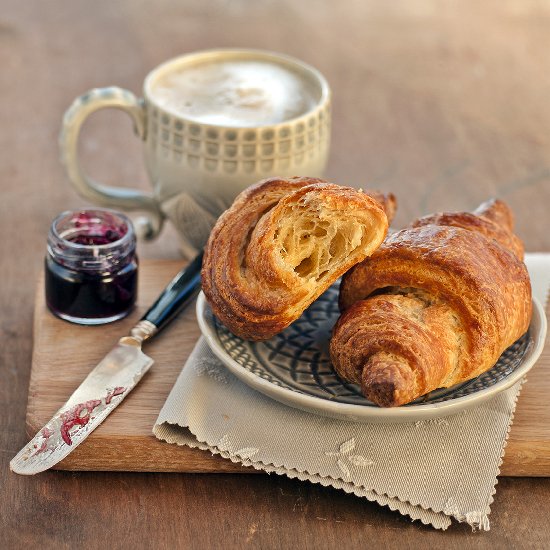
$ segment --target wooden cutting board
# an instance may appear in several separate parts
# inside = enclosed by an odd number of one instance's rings
[[[65,470],[145,471],[176,472],[257,472],[206,452],[161,442],[152,435],[152,426],[178,375],[199,336],[193,304],[156,338],[146,345],[145,352],[156,360],[151,370],[134,390],[102,424],[56,468]],[[83,327],[59,320],[48,311],[44,303],[43,282],[39,282],[36,298],[34,329],[34,342],[26,424],[28,436],[33,436],[53,415],[101,358],[107,353],[118,339],[127,333],[184,263],[175,261],[141,261],[139,306],[131,316],[113,324],[96,327]],[[519,400],[501,472],[505,476],[550,476],[550,337],[543,354],[530,373]]]

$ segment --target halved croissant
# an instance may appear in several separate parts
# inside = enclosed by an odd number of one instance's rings
[[[513,233],[512,211],[501,201],[491,201],[482,205],[473,213],[443,213],[422,218],[388,238],[369,260],[357,265],[344,276],[340,292],[340,307],[344,312],[334,328],[330,346],[332,362],[339,375],[345,379],[360,384],[365,397],[381,406],[395,406],[407,403],[439,387],[447,387],[475,377],[493,366],[503,351],[527,331],[532,311],[530,279],[523,261],[523,244]]]
[[[234,334],[250,340],[266,339],[281,331],[300,316],[305,309],[340,276],[352,266],[372,253],[382,242],[387,232],[388,223],[384,205],[391,214],[395,208],[395,198],[373,193],[383,204],[363,192],[333,184],[318,179],[302,177],[286,179],[270,178],[250,187],[240,194],[229,209],[220,217],[211,234],[205,250],[202,273],[202,288],[214,313]]]

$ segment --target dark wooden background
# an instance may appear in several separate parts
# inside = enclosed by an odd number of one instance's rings
[[[434,210],[471,208],[492,195],[502,196],[514,206],[519,230],[529,251],[550,251],[550,14],[550,2],[529,0],[443,1],[292,0],[112,1],[105,0],[39,1],[0,0],[0,461],[0,547],[86,548],[219,548],[435,547],[549,548],[550,479],[500,479],[488,533],[472,533],[467,526],[455,525],[444,533],[410,522],[399,515],[349,495],[272,475],[198,475],[49,472],[31,479],[9,474],[8,461],[25,442],[24,420],[32,341],[32,306],[35,280],[40,272],[49,222],[59,211],[85,204],[71,189],[58,160],[57,138],[62,114],[75,96],[92,87],[116,84],[139,93],[144,75],[161,61],[184,52],[219,46],[243,46],[271,49],[295,55],[315,65],[328,77],[334,92],[333,148],[327,176],[340,183],[393,190],[401,202],[396,225],[403,225],[413,217]],[[88,122],[81,150],[90,173],[108,182],[147,188],[139,144],[130,131],[130,122],[119,112],[102,112]],[[155,245],[141,246],[141,256],[175,258],[179,254],[173,231],[168,230]]]

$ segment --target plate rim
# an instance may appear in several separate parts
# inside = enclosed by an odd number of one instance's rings
[[[197,298],[196,309],[197,319],[202,334],[211,350],[230,372],[250,387],[279,402],[306,412],[339,419],[367,423],[381,423],[412,422],[425,419],[450,415],[475,405],[507,389],[522,378],[533,367],[543,350],[547,331],[547,322],[543,307],[537,298],[532,297],[533,313],[529,326],[533,343],[526,353],[527,357],[522,364],[507,377],[493,385],[472,394],[441,402],[389,408],[377,407],[367,407],[357,404],[335,402],[273,384],[243,367],[227,354],[220,341],[213,325],[206,319],[206,310],[210,307],[202,290]]]

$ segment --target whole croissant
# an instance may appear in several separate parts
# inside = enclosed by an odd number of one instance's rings
[[[373,193],[374,198],[363,192],[333,184],[318,179],[302,177],[286,179],[270,178],[248,188],[237,197],[232,205],[218,220],[211,234],[205,250],[202,273],[202,288],[214,313],[234,334],[250,340],[266,339],[279,332],[299,317],[306,308],[339,277],[352,266],[372,253],[382,242],[387,232],[388,223],[385,210],[392,216],[395,206],[395,198]]]
[[[383,407],[403,405],[439,387],[447,387],[475,377],[493,366],[503,351],[527,331],[532,311],[530,280],[523,259],[523,244],[513,233],[512,212],[504,202],[495,200],[483,204],[473,213],[446,213],[427,216],[389,237],[369,259],[355,266],[343,277],[339,301],[342,314],[333,331],[330,348],[333,365],[342,378],[360,384],[364,396]]]

